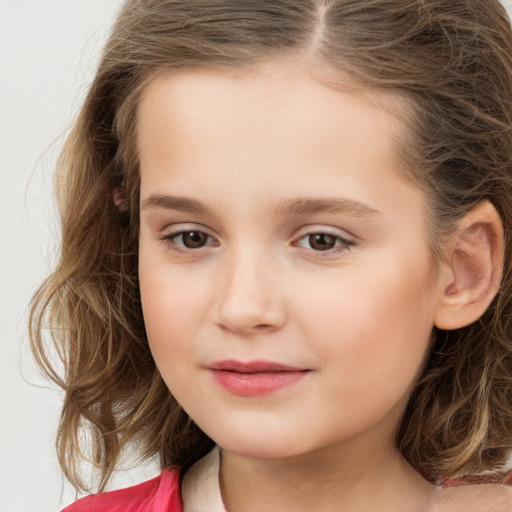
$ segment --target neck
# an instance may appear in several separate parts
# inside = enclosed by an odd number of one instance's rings
[[[344,512],[379,511],[408,512],[426,510],[428,500],[434,489],[403,458],[393,446],[384,448],[369,444],[356,450],[353,444],[349,446],[332,446],[318,449],[313,453],[278,459],[248,458],[222,451],[221,474],[221,489],[226,510],[240,512],[293,510],[297,512],[316,510]]]

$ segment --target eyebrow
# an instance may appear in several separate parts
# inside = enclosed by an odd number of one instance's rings
[[[141,206],[141,210],[156,208],[166,209],[199,214],[205,214],[209,213],[209,209],[203,202],[183,197],[172,196],[164,194],[152,193],[143,202]]]
[[[359,218],[374,218],[382,213],[364,203],[346,198],[328,198],[324,199],[312,198],[299,198],[297,199],[288,199],[283,201],[276,207],[275,211],[276,215],[283,217],[299,215],[322,213],[336,213],[348,215]],[[206,204],[197,200],[185,197],[156,193],[152,193],[142,202],[141,210],[159,208],[203,215],[211,214],[210,210]]]
[[[325,213],[337,213],[344,214],[360,218],[372,218],[382,214],[378,210],[373,208],[366,204],[361,202],[345,198],[329,198],[325,199],[309,198],[303,198],[299,199],[289,199],[282,202],[276,209],[276,213],[281,216],[286,216],[306,214]]]

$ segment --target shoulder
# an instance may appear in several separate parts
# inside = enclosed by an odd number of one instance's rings
[[[88,496],[79,500],[65,508],[61,512],[160,512],[164,510],[168,512],[182,512],[182,506],[179,477],[178,471],[164,470],[160,476],[132,487]]]
[[[476,484],[474,485],[463,485],[440,490],[434,505],[431,509],[432,512],[460,512],[462,509],[466,512],[512,512],[512,489],[510,486],[497,484]]]

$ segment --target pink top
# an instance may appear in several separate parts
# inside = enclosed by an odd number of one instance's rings
[[[81,499],[65,508],[62,512],[183,512],[180,490],[179,474],[177,470],[164,470],[160,476],[132,487],[88,496]]]

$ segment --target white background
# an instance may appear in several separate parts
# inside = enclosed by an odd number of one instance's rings
[[[63,482],[59,472],[54,449],[55,432],[60,410],[60,394],[45,384],[34,369],[28,353],[26,326],[27,306],[31,296],[54,262],[58,236],[58,226],[52,192],[52,171],[63,137],[92,78],[100,50],[121,0],[0,0],[0,324],[2,336],[0,342],[0,512],[55,512],[75,499],[71,487]],[[122,476],[115,485],[125,486],[157,474],[154,465]]]

